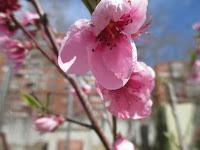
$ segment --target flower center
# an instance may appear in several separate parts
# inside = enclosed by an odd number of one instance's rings
[[[133,22],[132,21],[130,14],[126,14],[122,16],[117,22],[111,21],[110,22],[101,32],[97,37],[97,40],[103,44],[109,46],[111,49],[116,46],[116,39],[122,34],[123,34],[124,27]]]

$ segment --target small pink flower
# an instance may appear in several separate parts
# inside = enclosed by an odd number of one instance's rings
[[[11,39],[5,36],[1,36],[3,37],[0,37],[0,52],[6,53],[4,54],[7,56],[9,65],[11,65],[9,66],[15,70],[19,68],[22,64],[25,58],[26,54],[26,46],[27,44],[24,45],[20,42],[16,40]]]
[[[119,89],[115,90],[107,90],[97,83],[98,91],[100,94],[108,110],[109,111],[115,116],[121,119],[128,119],[130,118],[135,119],[139,119],[144,118],[150,115],[151,113],[152,102],[150,98],[151,91],[153,90],[154,84],[155,73],[154,72],[150,67],[145,64],[139,61],[129,80],[125,86]]]
[[[135,148],[133,144],[134,143],[132,143],[126,139],[122,137],[118,137],[118,138],[114,143],[113,148],[112,146],[112,150],[135,150]]]
[[[92,88],[91,85],[90,85],[86,83],[81,83],[81,87],[82,91],[86,94],[90,94],[92,92]],[[70,91],[72,94],[76,94],[74,89],[70,89],[72,90]]]
[[[194,25],[192,26],[194,30],[199,30],[200,32],[200,23],[194,23],[196,24],[192,24]]]
[[[76,22],[70,28],[67,34],[62,43],[61,49],[60,49],[58,61],[59,65],[65,72],[79,74],[83,74],[90,70],[91,70],[95,77],[98,82],[104,87],[111,90],[118,89],[126,84],[130,77],[131,73],[135,66],[137,59],[137,54],[135,44],[131,40],[131,35],[137,32],[141,28],[145,21],[146,17],[146,13],[148,1],[146,0],[101,0],[94,11],[92,15],[91,21],[85,20],[80,20]]]
[[[83,92],[87,94],[90,94],[92,90],[92,87],[88,84],[84,84],[82,88]]]
[[[18,0],[0,0],[0,12],[5,13],[10,13],[10,12],[18,10],[20,7],[20,3],[19,5]]]
[[[25,25],[36,24],[38,23],[40,18],[38,14],[36,13],[29,12],[25,12],[22,17],[23,17],[21,23],[23,24],[21,25],[27,26]]]
[[[35,126],[38,131],[42,133],[46,133],[55,131],[65,120],[62,116],[56,115],[52,115],[54,116],[48,116],[39,118],[35,120]]]

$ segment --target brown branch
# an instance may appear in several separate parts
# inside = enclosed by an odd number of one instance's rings
[[[48,37],[51,44],[53,48],[54,49],[52,49],[56,56],[58,56],[58,50],[59,50],[55,40],[55,38],[52,32],[49,27],[49,23],[47,15],[45,14],[39,2],[37,1],[39,0],[29,0],[32,4],[36,10],[36,11],[38,14],[40,18],[42,24],[44,28],[44,30],[47,35],[47,37]]]
[[[73,78],[64,73],[54,60],[54,59],[48,56],[48,54],[46,54],[45,50],[42,49],[38,43],[30,33],[26,31],[26,30],[16,18],[12,15],[11,16],[11,17],[15,23],[24,33],[28,38],[30,38],[35,45],[36,48],[51,62],[64,77],[68,80],[75,90],[76,93],[89,119],[91,123],[94,128],[94,130],[97,134],[101,140],[107,150],[109,150],[109,143],[104,133],[99,126],[97,121],[95,117],[92,112],[92,109],[90,105],[88,100],[86,100],[84,95],[82,93],[81,89]]]
[[[94,129],[95,128],[91,125],[77,121],[73,119],[69,118],[65,118],[66,121],[72,123],[85,127],[90,129]]]
[[[113,141],[116,141],[117,137],[117,118],[114,116],[112,116],[113,128]]]

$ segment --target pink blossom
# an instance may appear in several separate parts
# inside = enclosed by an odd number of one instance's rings
[[[56,130],[65,120],[62,116],[56,115],[52,115],[54,116],[48,116],[39,118],[35,120],[35,125],[36,129],[42,133],[52,132]]]
[[[92,87],[90,85],[86,84],[82,87],[84,93],[88,94],[91,93],[92,89]]]
[[[125,85],[130,77],[131,73],[135,66],[137,59],[137,54],[135,44],[131,40],[131,35],[138,31],[144,23],[146,18],[147,0],[105,0],[101,0],[94,11],[92,15],[91,21],[87,20],[78,20],[75,24],[71,26],[67,34],[62,43],[61,49],[60,49],[58,61],[59,65],[65,72],[77,74],[83,74],[90,70],[91,70],[97,81],[104,87],[112,90],[117,89]]]
[[[0,36],[10,36],[14,34],[15,30],[11,23],[11,22],[8,17],[4,14],[0,14]]]
[[[6,36],[2,36],[1,38],[0,36],[0,52],[2,52],[7,56],[9,65],[15,70],[19,68],[22,64],[25,58],[26,54],[26,46],[27,44],[24,45],[20,42],[16,40],[11,39]]]
[[[0,0],[0,12],[6,13],[10,13],[10,12],[18,10],[20,7],[19,2],[18,4],[18,0]]]
[[[133,144],[129,141],[126,139],[122,137],[118,137],[118,138],[114,143],[113,148],[112,146],[112,150],[135,150],[135,148]]]
[[[188,81],[187,79],[187,83],[192,84],[200,84],[200,60],[196,60],[193,65],[191,74],[190,75]]]
[[[200,23],[199,22],[194,24],[192,25],[194,26],[192,26],[194,30],[200,30]]]
[[[98,91],[102,97],[103,100],[108,110],[109,111],[115,116],[121,119],[128,119],[130,118],[135,119],[139,119],[144,118],[150,115],[151,113],[152,102],[150,98],[150,94],[153,89],[154,85],[154,82],[155,74],[152,68],[141,62],[138,62],[138,63],[129,80],[125,86],[119,89],[115,90],[109,90],[104,88],[100,85],[97,82]]]
[[[29,12],[25,12],[24,14],[23,12],[22,24],[25,26],[31,24],[36,24],[39,20],[40,19],[38,14],[36,13]]]

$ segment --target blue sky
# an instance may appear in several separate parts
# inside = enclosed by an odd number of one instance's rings
[[[189,49],[194,46],[194,37],[193,39],[194,32],[191,26],[194,23],[200,21],[200,1],[198,0],[149,0],[149,14],[152,19],[152,23],[150,29],[149,28],[150,35],[145,35],[143,39],[147,42],[142,43],[140,40],[139,45],[142,45],[142,49],[138,48],[138,52],[140,55],[140,59],[141,59],[150,64],[153,65],[160,62],[174,60],[185,60],[189,59]],[[66,31],[70,24],[71,24],[78,19],[85,18],[90,18],[90,14],[80,0],[67,0],[63,2],[63,0],[51,1],[55,4],[47,3],[43,0],[47,11],[50,13],[50,17],[53,18],[52,24],[56,25],[60,31]],[[54,11],[55,10],[51,7],[55,7],[60,10]],[[56,13],[60,14],[55,17]],[[63,21],[61,24],[59,20]],[[56,4],[57,6],[51,6]]]

